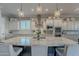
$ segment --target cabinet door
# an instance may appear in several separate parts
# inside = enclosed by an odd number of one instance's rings
[[[47,46],[43,46],[37,45],[36,46],[32,46],[32,56],[47,56]]]

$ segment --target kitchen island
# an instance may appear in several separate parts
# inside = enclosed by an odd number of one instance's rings
[[[64,49],[66,53],[66,50],[67,46],[73,44],[77,44],[78,42],[72,40],[62,37],[56,37],[48,36],[50,37],[45,37],[45,39],[41,39],[40,37],[40,40],[38,40],[32,37],[18,37],[14,38],[16,37],[12,38],[11,38],[7,40],[3,40],[2,42],[10,44],[17,46],[20,46],[24,48],[25,51],[27,48],[27,47],[31,47],[30,51],[31,49],[31,55],[34,56],[47,56],[48,54],[51,55],[49,54],[54,55],[55,57],[56,53],[56,50],[55,52],[56,48],[63,46],[65,46],[65,49]],[[49,51],[49,46],[51,51],[51,47],[53,47],[53,53],[55,54],[51,54],[52,53],[47,51]]]

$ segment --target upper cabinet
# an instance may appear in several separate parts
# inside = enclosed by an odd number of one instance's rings
[[[46,21],[46,25],[57,27],[62,27],[62,19],[47,19]]]

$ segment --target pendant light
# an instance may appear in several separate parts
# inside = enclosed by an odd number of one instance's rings
[[[36,8],[31,10],[34,12],[35,10],[36,14],[36,17],[37,19],[35,23],[37,25],[35,26],[39,28],[42,27],[43,23],[43,21],[41,19],[42,15],[44,11],[47,12],[48,12],[48,9],[46,7],[45,9],[41,6],[40,2],[36,7]]]
[[[42,14],[42,7],[39,3],[38,6],[37,5],[36,10],[37,14]]]
[[[20,9],[17,9],[18,13],[19,18],[20,17],[24,17],[23,6],[21,2],[20,7]]]
[[[54,13],[54,17],[56,18],[60,17],[60,8],[59,10],[57,3],[56,5],[56,9]]]

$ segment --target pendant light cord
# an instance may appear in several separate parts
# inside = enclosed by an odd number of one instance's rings
[[[58,6],[56,2],[56,10],[58,10]]]
[[[20,5],[20,6],[22,12],[22,2]]]

